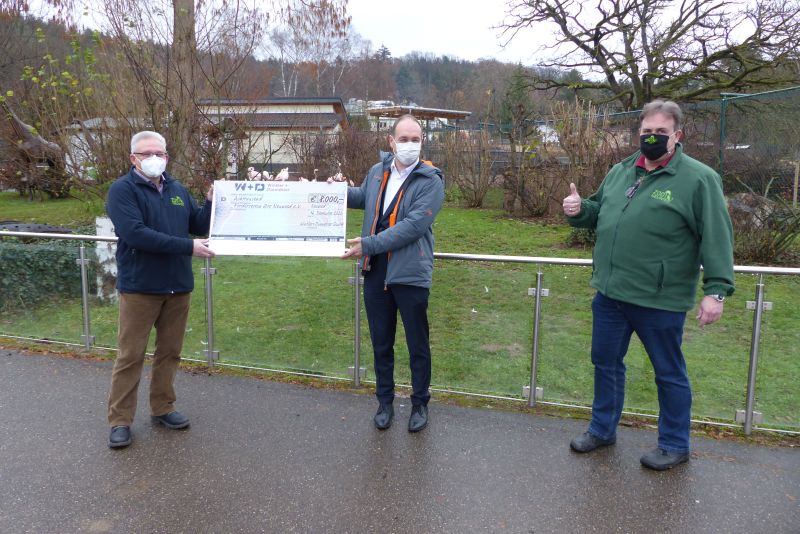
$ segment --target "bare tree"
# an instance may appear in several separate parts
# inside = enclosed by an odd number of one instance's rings
[[[24,17],[20,14],[5,13],[0,9],[0,78],[3,82],[4,90],[13,89],[13,78],[21,71],[23,66],[33,63],[40,59],[42,54],[37,45],[37,39],[31,19]]]
[[[0,0],[0,18],[11,17],[30,14],[47,14],[50,19],[67,22],[71,21],[72,15],[74,11],[75,4],[74,0],[43,0],[35,3],[28,0]],[[38,7],[41,13],[34,13],[34,6]]]
[[[351,18],[347,13],[347,0],[282,0],[266,52],[279,61],[281,72],[281,85],[283,96],[296,96],[300,76],[304,70],[311,76],[317,96],[327,93],[335,94],[337,85],[344,73],[353,49],[351,38],[350,25]]]
[[[301,176],[309,180],[318,180],[322,181],[336,171],[336,157],[334,152],[336,147],[336,135],[329,133],[298,132],[289,134],[287,138],[287,146],[297,162],[296,167]]]
[[[373,52],[370,41],[362,39],[355,33],[350,39],[353,44],[354,56],[350,58],[349,68],[344,71],[342,79],[339,85],[342,93],[353,95],[365,100],[376,100],[393,99],[396,92],[396,67],[388,54],[388,50],[382,54]]]
[[[43,139],[33,127],[21,121],[4,100],[0,105],[0,112],[3,116],[0,125],[0,136],[10,147],[10,155],[7,163],[17,178],[16,186],[21,196],[27,192],[32,201],[37,191],[44,192],[55,198],[64,198],[69,193],[69,178],[66,174],[63,149],[57,144]]]
[[[57,39],[68,43],[67,54],[59,47],[51,51],[42,28],[36,28],[37,39],[42,41],[43,54],[34,62],[23,67],[17,91],[10,91],[0,98],[21,113],[18,119],[10,109],[6,113],[11,125],[17,124],[12,136],[0,134],[13,147],[23,149],[24,145],[15,145],[14,139],[32,145],[34,149],[24,149],[24,158],[14,158],[18,163],[28,161],[29,165],[17,165],[20,178],[54,197],[68,196],[71,187],[102,195],[102,189],[95,187],[116,177],[127,165],[119,157],[121,148],[125,143],[118,143],[118,137],[128,134],[118,117],[107,116],[108,90],[106,80],[113,79],[124,85],[125,73],[98,59],[103,56],[99,35],[95,33],[91,37],[70,32],[60,26],[62,32]],[[23,121],[30,123],[30,127],[23,125]],[[104,118],[96,118],[102,112]]]
[[[251,72],[253,54],[263,39],[262,28],[268,20],[268,16],[256,9],[245,6],[238,2],[220,5],[202,4],[198,6],[197,26],[198,44],[197,81],[198,93],[207,98],[193,102],[197,106],[199,143],[195,146],[206,182],[224,176],[232,169],[241,174],[253,148],[263,135],[248,127],[248,120],[256,110],[256,106],[225,106],[224,102],[247,100],[245,87],[258,86],[251,78],[259,74]]]
[[[796,83],[800,79],[792,69],[775,69],[797,58],[800,41],[800,3],[796,0],[747,0],[727,2],[716,0],[601,0],[592,4],[575,0],[512,0],[509,6],[510,21],[504,30],[511,40],[520,29],[548,23],[555,26],[556,43],[549,58],[540,65],[600,74],[602,80],[566,81],[544,76],[537,79],[537,88],[567,87],[608,90],[610,101],[616,101],[625,110],[637,109],[654,98],[663,97],[684,101],[700,100],[715,97],[721,91],[748,91],[754,88]]]
[[[552,114],[555,120],[554,127],[558,135],[558,146],[566,156],[566,161],[554,162],[560,167],[557,173],[560,177],[561,192],[569,191],[569,183],[575,183],[579,191],[595,191],[613,164],[633,150],[629,141],[630,131],[626,126],[612,128],[607,113],[602,113],[597,107],[576,98],[572,103],[558,102],[553,105]],[[549,160],[557,159],[555,151],[550,147],[546,147],[546,152]]]
[[[195,104],[196,98],[196,73],[198,61],[194,0],[172,0],[172,21],[173,29],[170,47],[170,61],[167,65],[166,73],[168,82],[165,87],[167,100],[171,109],[167,118],[169,125],[168,130],[173,153],[173,166],[177,163],[179,167],[184,169],[184,179],[195,174],[192,163],[196,159],[195,148],[201,143],[193,142],[192,138],[197,129]]]
[[[338,170],[357,185],[361,184],[371,166],[378,160],[380,150],[390,150],[385,135],[380,132],[370,131],[369,123],[363,118],[354,118],[349,128],[337,132],[336,139],[336,144],[334,152]]]
[[[493,143],[488,131],[484,130],[447,132],[443,136],[443,145],[446,164],[444,170],[449,179],[453,180],[460,190],[468,207],[482,207],[485,196],[493,184],[494,178],[493,168],[499,148]]]
[[[504,208],[512,214],[516,211],[519,203],[524,203],[525,178],[527,174],[527,169],[532,163],[532,155],[529,150],[538,140],[539,134],[534,120],[537,114],[531,96],[531,91],[526,80],[525,69],[519,64],[510,77],[508,85],[500,105],[499,116],[499,128],[502,135],[509,142],[508,165],[504,173]]]
[[[172,171],[196,190],[202,189],[212,170],[218,169],[224,159],[218,152],[225,145],[225,132],[215,132],[203,118],[202,98],[224,99],[235,93],[237,78],[260,37],[260,25],[265,19],[258,9],[245,6],[243,2],[196,3],[192,0],[109,0],[104,3],[104,13],[108,23],[108,28],[121,50],[126,64],[136,78],[135,92],[140,94],[145,106],[137,111],[138,116],[146,115],[151,127],[165,131],[172,157]]]

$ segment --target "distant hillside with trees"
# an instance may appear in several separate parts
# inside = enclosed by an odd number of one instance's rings
[[[338,70],[327,69],[317,79],[318,65],[310,61],[294,63],[283,62],[278,58],[264,56],[264,52],[254,49],[251,55],[238,59],[239,65],[236,71],[225,83],[232,88],[225,92],[237,98],[252,99],[274,96],[339,96],[346,101],[351,98],[366,100],[391,100],[399,104],[415,103],[425,107],[465,110],[473,113],[466,125],[477,126],[500,102],[497,97],[504,93],[514,73],[520,68],[533,77],[540,69],[492,60],[471,61],[428,53],[415,52],[401,57],[393,57],[385,46],[374,52],[363,40],[364,48],[340,63]],[[8,20],[0,28],[0,75],[3,92],[11,91],[18,96],[28,96],[27,81],[23,77],[27,67],[39,65],[44,57],[64,58],[71,54],[78,43],[85,50],[94,46],[94,54],[104,72],[117,74],[122,66],[116,60],[125,57],[125,49],[113,36],[88,30],[78,32],[62,22],[45,21],[31,17],[20,17]],[[200,77],[196,90],[198,99],[216,97],[214,83]],[[559,99],[568,100],[581,93],[588,95],[592,91],[564,89],[557,93]],[[199,53],[199,62],[209,66],[220,58],[212,52]],[[546,101],[556,95],[555,91],[543,92],[541,112],[547,111]],[[559,76],[565,81],[579,79],[576,71],[566,71]],[[168,57],[168,46],[164,44],[155,56]]]

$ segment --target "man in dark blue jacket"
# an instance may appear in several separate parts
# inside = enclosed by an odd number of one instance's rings
[[[108,445],[112,448],[127,447],[131,442],[130,427],[136,410],[138,389],[149,335],[154,325],[156,333],[150,388],[150,409],[153,421],[174,429],[189,427],[189,419],[173,408],[176,398],[173,384],[179,363],[194,282],[191,264],[191,256],[210,257],[214,255],[204,239],[191,239],[189,235],[207,235],[210,224],[212,189],[208,191],[204,205],[200,210],[185,187],[165,172],[168,157],[165,139],[157,132],[143,131],[132,136],[130,160],[133,165],[129,173],[116,180],[109,190],[106,207],[118,237],[116,256],[118,272],[119,312],[118,352],[114,367],[108,406],[108,419],[111,429]]]
[[[444,191],[442,174],[439,169],[419,160],[422,138],[421,125],[412,115],[405,115],[396,120],[389,141],[394,154],[385,154],[381,162],[372,167],[360,187],[348,188],[348,207],[365,209],[362,236],[348,241],[350,248],[342,257],[362,258],[361,264],[364,275],[364,300],[373,347],[376,378],[376,394],[380,406],[373,420],[378,429],[388,429],[393,419],[394,379],[394,346],[398,309],[402,318],[409,350],[413,392],[411,396],[412,408],[408,429],[412,433],[422,430],[428,423],[429,388],[431,379],[431,358],[427,312],[429,292],[432,283],[433,245],[432,224],[443,203]]]

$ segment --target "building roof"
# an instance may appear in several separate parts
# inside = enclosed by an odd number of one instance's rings
[[[204,99],[199,101],[200,105],[207,106],[206,115],[212,120],[216,121],[217,114],[213,111],[215,107],[223,108],[240,107],[243,113],[221,113],[221,118],[234,118],[252,128],[275,129],[288,129],[292,128],[309,129],[333,129],[338,123],[343,130],[349,126],[349,122],[342,99],[338,97],[271,97],[260,99]],[[301,111],[289,112],[255,112],[254,108],[258,107],[262,108],[274,106],[278,109],[282,106],[301,106],[303,105],[330,106],[331,112],[312,112],[306,113]]]
[[[222,114],[223,119],[234,119],[248,128],[265,129],[332,129],[342,122],[345,127],[347,123],[340,114],[332,113],[258,113]],[[210,118],[215,117],[214,113],[209,115]]]
[[[443,118],[456,120],[463,119],[473,114],[468,111],[451,110],[419,107],[415,106],[391,106],[389,107],[381,107],[366,110],[368,115],[378,117],[392,117],[396,118],[409,113],[418,119],[427,120],[439,119]]]
[[[145,128],[152,129],[152,121],[148,119],[144,118],[127,117],[121,121],[111,117],[96,117],[81,120],[75,118],[71,123],[61,128],[67,130],[79,130],[86,129],[90,130],[107,129],[116,129],[124,126],[128,126],[134,129]]]
[[[344,103],[340,97],[315,97],[272,97],[257,99],[202,99],[197,102],[201,105],[249,105],[254,106],[258,105],[281,104],[327,104],[338,105],[344,108]]]

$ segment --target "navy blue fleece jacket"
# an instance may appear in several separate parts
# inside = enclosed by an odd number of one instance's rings
[[[117,288],[120,292],[160,294],[188,292],[193,290],[194,284],[191,263],[193,241],[190,235],[206,235],[209,231],[211,212],[211,202],[206,201],[200,209],[185,187],[165,172],[162,193],[132,168],[129,173],[116,180],[109,189],[106,205],[106,210],[114,225],[115,232],[119,239],[116,254],[118,271]]]

